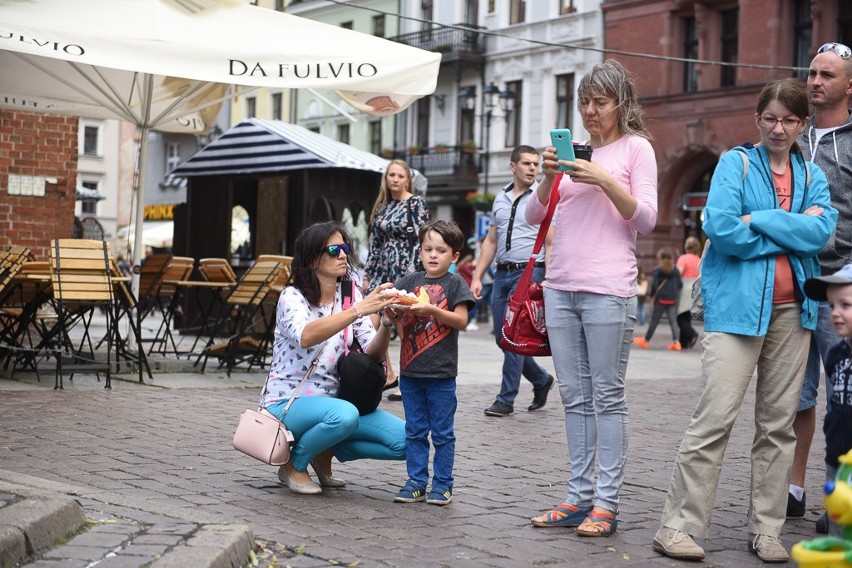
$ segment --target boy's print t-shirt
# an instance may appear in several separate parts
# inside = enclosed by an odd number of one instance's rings
[[[400,359],[400,374],[411,378],[455,378],[458,372],[458,330],[438,321],[433,317],[418,317],[403,311]],[[476,301],[467,285],[460,275],[449,273],[437,278],[430,278],[421,270],[405,276],[395,283],[395,287],[419,294],[421,288],[425,289],[430,299],[430,303],[448,311],[453,311],[459,303],[466,302],[471,310]]]

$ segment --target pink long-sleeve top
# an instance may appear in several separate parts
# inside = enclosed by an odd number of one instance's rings
[[[635,252],[637,233],[648,234],[655,228],[657,213],[657,166],[654,152],[648,140],[638,136],[625,135],[609,145],[594,149],[592,161],[601,165],[639,202],[631,219],[625,221],[600,187],[571,181],[568,175],[564,175],[559,186],[558,218],[551,250],[545,286],[564,291],[579,291],[625,297],[635,296],[637,271]],[[525,211],[526,220],[530,223],[540,223],[545,216],[548,203],[542,204],[539,199],[530,199]]]

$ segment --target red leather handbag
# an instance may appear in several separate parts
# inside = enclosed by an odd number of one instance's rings
[[[532,280],[532,276],[536,259],[544,243],[559,197],[558,188],[562,175],[561,173],[554,182],[547,213],[541,224],[531,256],[511,298],[508,303],[501,332],[500,345],[503,350],[526,356],[550,356],[551,352],[545,321],[543,290],[541,285]],[[534,194],[530,199],[536,198]]]

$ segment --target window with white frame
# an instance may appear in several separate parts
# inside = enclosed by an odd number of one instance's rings
[[[80,202],[80,212],[87,215],[96,216],[97,214],[97,209],[98,199],[82,199]],[[97,191],[99,188],[99,183],[91,181],[82,181],[80,185],[85,188]]]
[[[526,0],[510,0],[510,13],[509,24],[517,24],[525,22]]]
[[[350,125],[347,123],[337,125],[337,136],[339,141],[345,144],[349,144],[350,140]]]
[[[373,16],[372,21],[373,35],[379,37],[385,37],[386,29],[386,25],[385,14]]]
[[[369,122],[370,151],[377,155],[381,154],[382,148],[381,146],[382,142],[382,124],[381,120],[376,120]]]
[[[564,128],[573,129],[572,121],[575,103],[575,86],[574,88],[575,77],[573,73],[558,75],[556,78],[556,91],[557,119],[556,123],[559,128]]]
[[[521,126],[521,111],[523,103],[522,81],[506,82],[506,90],[515,95],[514,110],[506,116],[506,127],[504,148],[513,148],[520,144]]]
[[[256,97],[246,97],[245,101],[246,105],[246,118],[254,118],[256,115]]]
[[[78,145],[81,155],[93,157],[98,157],[102,156],[102,124],[100,123],[81,121],[79,128],[79,136]]]
[[[272,117],[275,120],[283,120],[283,97],[282,93],[274,93],[271,95]]]
[[[166,147],[166,174],[168,174],[172,171],[179,165],[181,160],[180,153],[180,145],[175,143],[169,143]]]
[[[576,0],[560,0],[560,14],[565,14],[574,13],[577,9],[575,5]]]

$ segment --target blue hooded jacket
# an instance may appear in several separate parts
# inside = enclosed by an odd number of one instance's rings
[[[795,281],[796,295],[802,304],[802,327],[813,330],[816,324],[817,302],[802,294],[805,279],[820,275],[817,255],[834,231],[838,212],[831,207],[827,181],[823,170],[809,162],[810,180],[806,185],[807,172],[801,152],[790,152],[793,186],[790,213],[780,208],[766,150],[761,147],[738,147],[722,155],[713,175],[705,212],[703,227],[711,242],[701,267],[702,293],[705,304],[705,331],[722,332],[761,337],[767,333],[771,315],[775,272],[775,256],[787,254]],[[821,216],[803,215],[804,211],[815,205],[825,209]],[[744,162],[741,151],[750,159],[747,174],[743,180]],[[741,216],[751,214],[750,224],[743,223]]]

